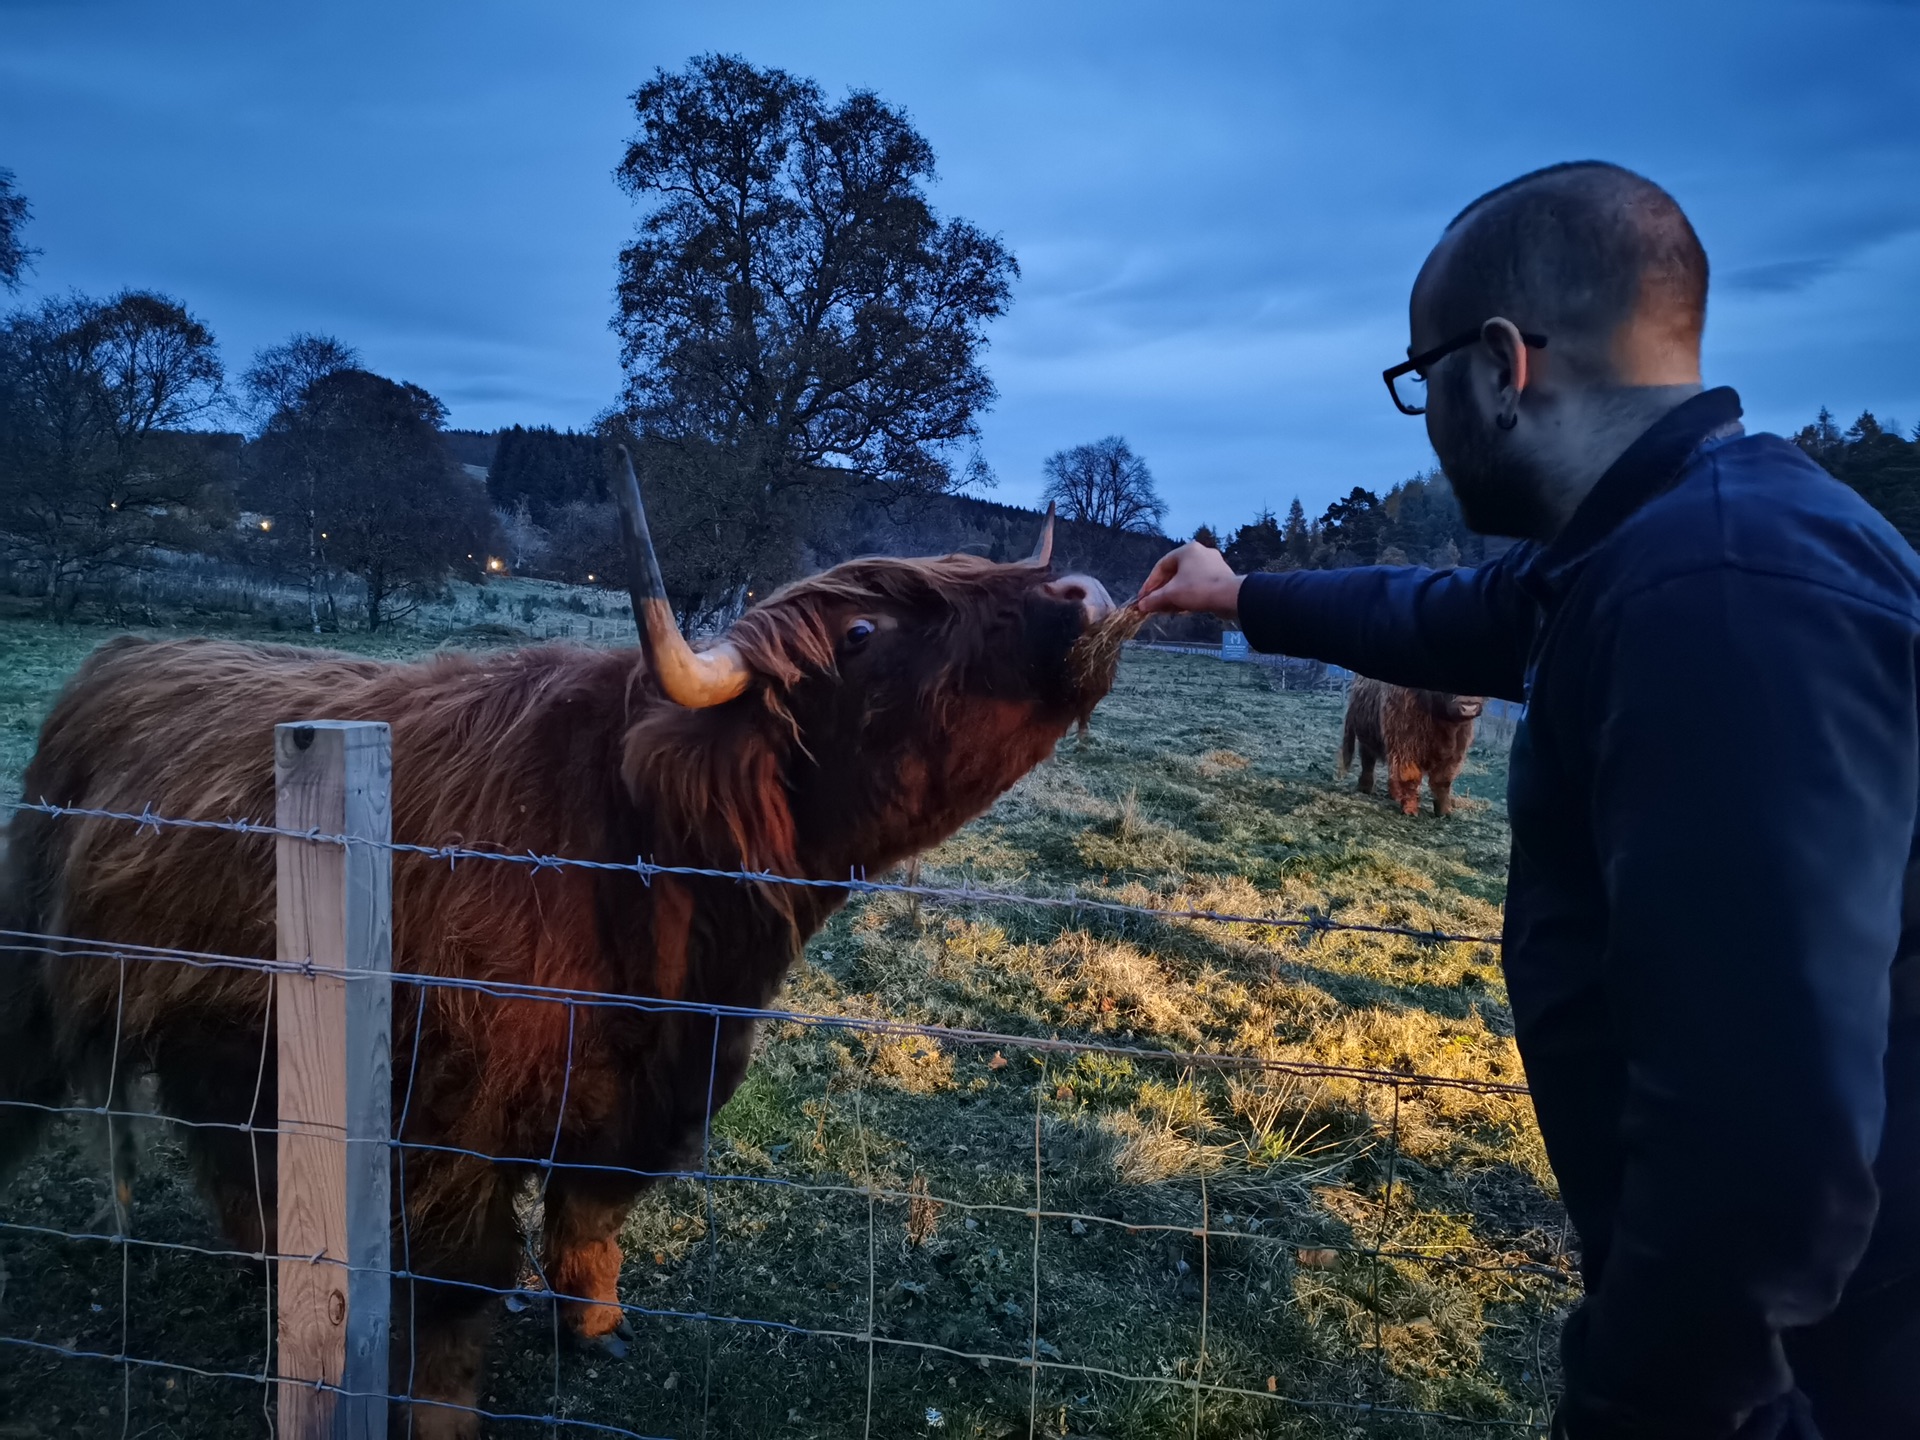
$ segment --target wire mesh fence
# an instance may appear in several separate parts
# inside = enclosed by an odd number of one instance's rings
[[[1485,1212],[1442,1215],[1409,1197],[1447,1166],[1472,1176],[1475,1133],[1528,1125],[1525,1087],[1497,1080],[938,1023],[905,1015],[761,1007],[574,989],[503,977],[419,974],[394,971],[391,1126],[376,1137],[394,1188],[391,1251],[371,1277],[392,1282],[393,1361],[380,1388],[397,1433],[691,1435],[1423,1435],[1542,1431],[1548,1414],[1556,1317],[1578,1290],[1558,1212],[1495,1175],[1455,1189]],[[115,1032],[111,1067],[65,1104],[0,1097],[0,1112],[32,1112],[65,1137],[0,1212],[13,1276],[0,1295],[0,1396],[12,1392],[56,1434],[264,1434],[287,1413],[288,1266],[352,1271],[351,1256],[284,1249],[274,1239],[272,1184],[256,1172],[252,1239],[209,1229],[174,1135],[220,1131],[271,1170],[270,1142],[306,1133],[258,1111],[235,1121],[182,1115],[134,1076]],[[53,821],[209,832],[435,864],[506,866],[842,892],[875,906],[1045,913],[1076,923],[1233,926],[1256,938],[1391,935],[1422,946],[1497,945],[1499,937],[1303,914],[1258,914],[851,876],[836,880],[408,843],[241,819],[212,820],[26,803]],[[429,1006],[512,1007],[514,1022],[565,1035],[556,1111],[518,1130],[547,1140],[510,1149],[426,1134],[418,1083]],[[698,1146],[678,1163],[645,1168],[571,1156],[562,1136],[599,1081],[583,1062],[608,1026],[666,1019],[696,1062],[679,1073],[699,1094]],[[517,1252],[490,1278],[419,1258],[411,1189],[466,1166],[505,1176]],[[313,977],[310,958],[227,954],[0,930],[0,950],[50,966],[109,967],[122,1010],[136,968],[256,976],[265,1008],[280,977]],[[435,1398],[412,1334],[418,1289],[463,1290],[507,1312],[479,1387],[463,1400]],[[754,1066],[723,1109],[723,1050],[740,1024],[758,1027]],[[564,1241],[590,1195],[631,1198],[574,1251]],[[255,1094],[286,1060],[285,1015],[277,1058],[262,1014]],[[302,1383],[343,1400],[362,1392],[324,1379]]]

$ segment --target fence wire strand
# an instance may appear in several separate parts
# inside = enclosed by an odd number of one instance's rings
[[[1198,1234],[1200,1240],[1201,1282],[1199,1325],[1199,1341],[1196,1356],[1192,1414],[1192,1440],[1200,1440],[1201,1394],[1199,1383],[1204,1377],[1207,1353],[1211,1279],[1208,1235],[1210,1220],[1206,1177],[1204,1169],[1198,1177],[1200,1196],[1201,1222]]]
[[[1035,1088],[1035,1108],[1033,1130],[1034,1173],[1033,1178],[1034,1195],[1032,1245],[1032,1281],[1030,1307],[1029,1359],[1034,1363],[1030,1375],[1029,1414],[1029,1440],[1034,1440],[1037,1432],[1037,1399],[1039,1343],[1040,1272],[1042,1185],[1042,1137],[1043,1105],[1047,1082],[1047,1067],[1043,1058],[1039,1081]]]
[[[1191,1051],[944,1026],[877,1016],[825,1014],[396,971],[390,983],[412,987],[417,997],[408,1073],[391,1137],[398,1194],[400,1265],[379,1270],[404,1289],[408,1330],[406,1375],[384,1398],[404,1410],[409,1435],[422,1408],[465,1410],[482,1420],[654,1440],[624,1426],[569,1417],[562,1363],[562,1308],[614,1304],[622,1317],[700,1325],[704,1357],[700,1434],[711,1432],[718,1327],[847,1344],[866,1351],[864,1435],[873,1434],[880,1347],[982,1367],[1009,1366],[1028,1370],[1029,1435],[1038,1438],[1040,1374],[1188,1390],[1190,1431],[1198,1439],[1208,1398],[1240,1397],[1305,1411],[1384,1417],[1470,1428],[1538,1432],[1538,1421],[1468,1416],[1387,1402],[1382,1314],[1383,1263],[1394,1261],[1577,1286],[1559,1247],[1552,1264],[1510,1257],[1498,1260],[1390,1244],[1403,1099],[1430,1090],[1459,1090],[1520,1103],[1528,1094],[1523,1084],[1251,1055]],[[0,1098],[0,1106],[105,1122],[112,1234],[0,1219],[0,1233],[109,1246],[120,1252],[121,1305],[118,1352],[2,1334],[0,1344],[29,1352],[115,1365],[121,1374],[122,1440],[131,1432],[135,1371],[149,1370],[259,1385],[269,1434],[273,1425],[276,1265],[289,1260],[349,1267],[343,1259],[273,1253],[260,1151],[268,1137],[302,1132],[262,1117],[277,976],[313,976],[313,962],[224,954],[0,929],[0,949],[63,961],[112,961],[119,979],[112,1062],[99,1105],[56,1105]],[[1291,1395],[1236,1385],[1208,1374],[1214,1242],[1238,1241],[1284,1249],[1308,1243],[1307,1235],[1256,1232],[1257,1216],[1235,1229],[1217,1227],[1204,1170],[1199,1175],[1199,1224],[1133,1219],[1045,1205],[1044,1127],[1050,1058],[1100,1056],[1195,1072],[1260,1071],[1361,1087],[1386,1086],[1392,1092],[1384,1186],[1373,1243],[1313,1247],[1366,1261],[1373,1326],[1373,1383],[1364,1400]],[[722,1170],[715,1161],[713,1126],[721,1029],[730,1020],[1026,1051],[1037,1057],[1031,1206],[937,1194],[918,1175],[907,1189],[882,1184],[874,1172],[862,1089],[852,1095],[861,1169],[859,1184]],[[566,1007],[566,1063],[551,1143],[544,1157],[508,1155],[408,1138],[430,998],[438,990]],[[1041,1262],[1044,1228],[1049,1223],[1137,1235],[1179,1235],[1199,1242],[1198,1343],[1189,1375],[1148,1375],[1068,1360],[1041,1340]],[[698,1169],[657,1170],[569,1161],[562,1157],[580,1010],[596,1008],[706,1018],[712,1035]],[[251,970],[267,980],[252,1108],[245,1122],[151,1115],[122,1104],[121,1032],[128,967],[134,963]],[[883,1202],[1030,1221],[1032,1241],[1027,1354],[1002,1354],[879,1332],[877,1208]],[[1498,936],[1339,920],[1324,915],[1251,915],[1189,907],[1138,905],[1081,894],[1039,895],[975,887],[875,881],[856,875],[834,880],[633,861],[593,860],[461,846],[427,846],[292,830],[248,820],[209,820],[25,802],[0,809],[135,825],[144,834],[181,830],[375,848],[431,861],[517,864],[536,871],[570,868],[635,875],[646,884],[661,876],[905,897],[913,903],[1010,906],[1165,923],[1200,922],[1319,934],[1346,932],[1399,937],[1425,944],[1500,945]],[[721,1184],[767,1186],[810,1195],[863,1197],[867,1208],[867,1317],[861,1331],[724,1312],[718,1308],[719,1217],[714,1188]],[[574,1170],[700,1185],[705,1219],[705,1305],[698,1310],[637,1304],[629,1298],[568,1294],[547,1271],[565,1227],[568,1190],[554,1182]],[[417,1395],[418,1286],[429,1283],[483,1293],[522,1308],[535,1301],[549,1305],[553,1351],[550,1409],[544,1416],[459,1406]],[[535,1173],[545,1238],[522,1237],[536,1289],[418,1274],[413,1250],[407,1157],[415,1153],[467,1158]],[[122,1194],[121,1142],[147,1117],[198,1130],[236,1132],[252,1160],[259,1250],[134,1237]],[[199,1367],[133,1354],[131,1260],[135,1249],[263,1266],[267,1333],[258,1373]],[[345,1399],[351,1392],[314,1382]]]
[[[275,1033],[272,1018],[278,984],[269,977],[263,1002],[260,1049],[248,1119],[241,1132],[243,1141],[247,1145],[253,1182],[257,1221],[263,1254],[264,1346],[262,1353],[262,1373],[270,1368],[277,1337],[276,1310],[274,1296],[277,1281],[276,1262],[266,1257],[268,1228],[259,1147],[254,1128],[259,1118],[264,1089],[269,1042]],[[262,1395],[262,1412],[269,1438],[276,1434],[276,1422],[269,1391]]]
[[[542,985],[398,971],[373,977],[346,970],[334,974],[347,983],[369,978],[425,989],[445,989],[501,999],[531,1000],[651,1014],[673,1013],[843,1029],[855,1033],[918,1037],[981,1047],[1013,1046],[1039,1053],[1099,1056],[1212,1070],[1253,1069],[1306,1077],[1467,1091],[1526,1098],[1529,1088],[1519,1083],[1221,1052],[1163,1050],[1151,1047],[904,1021],[886,1017],[826,1013],[608,993]],[[194,968],[240,968],[272,974],[313,975],[313,967],[301,963],[64,937],[45,933],[0,929],[0,949],[31,950],[62,959],[115,959],[121,956],[182,964]]]
[[[634,860],[605,860],[454,845],[437,846],[283,828],[264,822],[241,819],[197,819],[161,816],[147,809],[137,812],[50,804],[44,801],[0,803],[0,811],[31,812],[58,818],[90,818],[131,824],[152,833],[175,829],[294,840],[349,848],[357,846],[455,864],[461,861],[514,864],[538,870],[576,870],[632,874],[646,882],[658,877],[715,879],[743,884],[844,892],[850,895],[894,894],[937,903],[995,905],[1107,914],[1162,922],[1189,921],[1320,933],[1337,932],[1399,936],[1432,944],[1458,943],[1499,946],[1503,937],[1400,925],[1338,920],[1317,914],[1255,915],[1192,907],[1148,906],[1078,895],[1054,896],[971,886],[937,886],[873,880],[859,874],[841,878],[802,877],[772,872],[656,863],[637,856]]]

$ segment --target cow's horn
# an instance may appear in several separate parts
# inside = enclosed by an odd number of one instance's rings
[[[622,473],[614,488],[623,523],[622,530],[630,593],[642,645],[650,669],[666,697],[687,708],[703,708],[721,704],[742,694],[750,681],[750,670],[732,645],[723,643],[703,652],[694,651],[679,630],[666,594],[649,531],[634,469],[626,446],[619,445]]]
[[[1053,545],[1056,514],[1056,504],[1050,501],[1047,510],[1041,533],[1028,563],[1038,566],[1044,567],[1050,564]]]

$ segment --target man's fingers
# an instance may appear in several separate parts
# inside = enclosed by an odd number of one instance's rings
[[[1202,611],[1221,613],[1232,610],[1239,580],[1221,556],[1211,549],[1191,542],[1160,558],[1132,601],[1143,614],[1184,613]]]
[[[1181,613],[1192,608],[1192,586],[1177,575],[1173,575],[1149,594],[1144,591],[1135,602],[1138,609],[1144,614],[1169,613]]]
[[[1178,569],[1177,550],[1164,556],[1157,562],[1140,588],[1135,601],[1141,600],[1163,587],[1173,576]]]

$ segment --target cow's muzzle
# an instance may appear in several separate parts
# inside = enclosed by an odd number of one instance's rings
[[[1051,598],[1078,602],[1082,607],[1085,624],[1090,627],[1113,611],[1115,607],[1107,590],[1097,578],[1083,574],[1072,574],[1049,581],[1042,589]]]

